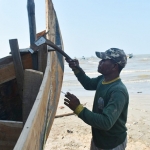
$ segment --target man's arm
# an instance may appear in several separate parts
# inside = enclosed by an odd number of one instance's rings
[[[100,76],[96,78],[89,78],[85,73],[80,67],[79,65],[79,61],[77,59],[69,60],[66,59],[66,60],[68,63],[70,68],[71,68],[78,80],[86,90],[96,90],[97,86],[98,83],[100,78],[102,78],[102,76]],[[78,66],[78,68],[75,67]],[[80,70],[78,69],[79,67],[80,69]]]
[[[126,102],[127,102],[127,99],[125,95],[120,91],[115,91],[117,92],[112,93],[111,97],[107,105],[103,110],[103,112],[102,114],[94,113],[89,110],[86,108],[81,111],[78,116],[86,123],[90,125],[95,128],[97,128],[103,130],[109,130],[115,123],[119,117],[122,112]]]
[[[119,117],[122,112],[126,102],[127,102],[127,99],[125,95],[120,91],[115,91],[117,92],[113,92],[109,101],[107,105],[103,110],[103,113],[101,114],[92,112],[85,107],[83,107],[80,103],[79,99],[74,96],[75,95],[69,93],[69,96],[67,93],[66,97],[69,98],[64,100],[66,101],[67,99],[67,105],[65,101],[65,105],[66,105],[75,112],[78,116],[80,118],[86,123],[95,128],[97,128],[103,130],[109,130],[115,123]]]

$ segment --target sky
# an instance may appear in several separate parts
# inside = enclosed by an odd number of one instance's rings
[[[67,54],[72,58],[85,56],[86,57],[95,56],[95,51],[104,51],[110,48],[114,47],[122,49],[127,53],[125,54],[133,53],[133,55],[140,54],[150,54],[150,0],[53,0],[54,7],[57,14],[64,45],[64,49]],[[0,0],[1,5],[0,6],[0,42],[1,46],[0,53],[0,58],[9,55],[10,49],[9,43],[9,39],[18,39],[19,48],[25,48],[29,47],[30,43],[29,36],[29,30],[27,10],[27,0]],[[46,26],[45,11],[45,0],[35,0],[36,27],[38,32],[45,30]]]

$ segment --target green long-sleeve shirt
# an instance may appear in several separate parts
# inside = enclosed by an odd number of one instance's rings
[[[101,84],[104,79],[103,75],[99,76],[96,78],[90,78],[84,73],[78,72],[80,73],[75,74],[79,81],[86,90],[96,90],[93,106],[93,108],[92,112],[86,108],[83,109],[78,116],[80,118],[86,123],[92,126],[92,134],[95,145],[99,148],[107,149],[111,149],[115,147],[124,142],[125,139],[127,134],[126,131],[127,130],[125,125],[127,120],[127,113],[128,109],[129,97],[128,92],[125,86],[122,82],[120,78],[116,81],[109,84]],[[104,102],[104,107],[101,111],[99,108],[98,99],[101,98]]]

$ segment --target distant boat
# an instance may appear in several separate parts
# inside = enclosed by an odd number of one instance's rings
[[[83,57],[82,55],[82,59],[85,59],[84,55]]]
[[[127,58],[132,58],[133,56],[132,52],[131,54],[129,54],[128,53]]]

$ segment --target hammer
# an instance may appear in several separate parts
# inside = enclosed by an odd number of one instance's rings
[[[60,47],[56,45],[52,42],[51,41],[46,39],[45,37],[41,36],[40,38],[35,41],[33,45],[32,44],[28,50],[29,52],[33,54],[34,52],[38,51],[39,47],[44,44],[45,44],[51,47],[55,50],[59,52],[61,54],[66,58],[70,60],[74,60],[64,52]],[[76,66],[76,67],[79,71],[84,72],[79,66]]]

